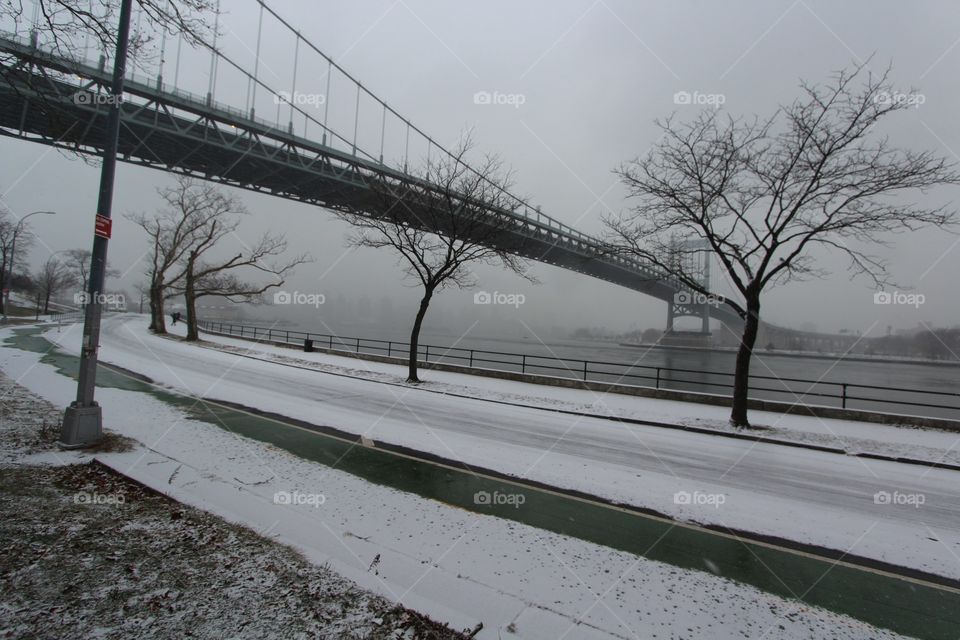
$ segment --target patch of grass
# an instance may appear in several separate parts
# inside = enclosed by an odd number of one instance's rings
[[[179,504],[95,463],[62,467],[5,466],[0,474],[0,595],[0,618],[5,636],[73,639],[78,637],[195,638],[284,638],[462,639],[468,636],[363,590],[326,567],[315,566],[294,551],[205,512]]]

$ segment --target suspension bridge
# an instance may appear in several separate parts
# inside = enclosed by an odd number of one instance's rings
[[[410,166],[425,161],[427,167],[453,154],[363,85],[262,0],[254,0],[258,17],[251,70],[217,40],[222,32],[231,33],[216,13],[212,42],[184,46],[184,37],[161,33],[159,57],[136,59],[126,68],[118,158],[125,162],[204,179],[334,210],[375,217],[383,214],[382,203],[372,195],[372,185],[378,183],[435,188]],[[108,51],[91,47],[89,37],[69,50],[26,23],[0,33],[0,134],[96,156],[103,151],[109,106],[112,65]],[[504,192],[509,206],[485,207],[494,223],[507,230],[492,240],[511,253],[609,282],[668,302],[668,330],[679,316],[700,316],[704,333],[709,332],[709,316],[735,328],[742,320],[731,308],[699,300],[666,271],[635,258],[614,253],[606,243],[557,220],[520,198]],[[281,88],[281,78],[262,56],[266,19],[271,43],[292,42],[291,58],[272,65],[290,74]],[[410,224],[419,226],[418,202],[409,202]],[[300,70],[318,68],[317,59],[326,71],[319,79]],[[192,79],[193,87],[206,80],[206,91],[184,88]],[[196,64],[199,53],[209,58],[208,64]],[[206,75],[195,72],[201,66],[210,70]]]

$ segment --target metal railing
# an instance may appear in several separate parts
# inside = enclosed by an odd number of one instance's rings
[[[727,395],[733,388],[734,373],[614,362],[420,344],[416,358],[422,363],[459,365],[465,367],[578,380],[590,382],[718,395]],[[750,397],[799,404],[816,404],[851,409],[887,411],[899,406],[899,412],[926,410],[929,417],[960,419],[960,392],[861,384],[849,382],[751,375]],[[308,340],[316,347],[333,351],[407,358],[409,351],[409,342],[334,335],[201,320],[197,325],[207,332],[300,346]]]
[[[81,310],[70,310],[67,311],[50,314],[50,321],[55,323],[74,322],[83,321],[84,317],[84,312]]]

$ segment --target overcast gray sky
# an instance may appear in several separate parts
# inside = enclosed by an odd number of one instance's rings
[[[644,152],[658,139],[653,120],[672,114],[691,119],[702,106],[675,104],[676,92],[723,97],[723,109],[733,114],[767,114],[798,95],[798,80],[823,81],[833,71],[870,58],[869,68],[879,73],[892,64],[895,84],[923,95],[923,103],[888,120],[885,132],[899,145],[938,151],[955,160],[960,144],[956,115],[960,102],[956,71],[960,58],[960,4],[947,1],[809,1],[643,2],[623,0],[454,2],[438,0],[373,0],[349,3],[277,0],[270,3],[310,39],[381,97],[442,143],[451,147],[465,128],[473,127],[481,150],[499,154],[516,169],[517,189],[551,215],[586,232],[601,233],[600,214],[628,206],[611,169]],[[895,248],[878,252],[891,260],[893,279],[925,295],[923,307],[874,306],[870,282],[851,281],[844,262],[826,254],[821,258],[832,277],[775,289],[765,300],[764,318],[790,327],[813,321],[822,330],[912,327],[921,322],[942,326],[960,323],[960,304],[955,293],[960,256],[956,237],[935,229],[895,238]],[[400,312],[413,314],[416,294],[405,285],[393,255],[368,249],[348,250],[343,241],[348,229],[322,209],[239,191],[253,213],[240,232],[247,242],[267,228],[287,233],[293,252],[311,252],[317,261],[300,269],[288,288],[351,298],[392,299]],[[53,208],[59,215],[32,217],[40,240],[29,258],[37,266],[51,251],[90,246],[99,169],[48,147],[4,138],[0,142],[0,194],[14,213]],[[616,330],[665,326],[665,303],[624,289],[544,265],[535,265],[539,287],[489,268],[478,269],[481,290],[524,293],[527,301],[520,309],[496,310],[501,322],[530,327],[604,325]],[[160,206],[155,190],[173,181],[160,172],[122,164],[118,173],[111,263],[126,274],[120,283],[126,287],[140,278],[145,239],[121,214]],[[224,49],[253,68],[257,6],[252,0],[224,0]],[[293,66],[293,41],[268,22],[261,47],[261,76],[270,85],[287,91]],[[205,93],[208,79],[203,55],[185,56],[177,73],[181,85]],[[217,99],[244,107],[247,85],[226,70],[218,79]],[[323,93],[323,66],[317,58],[303,57],[298,68],[299,87]],[[474,293],[448,291],[437,300],[438,313],[459,314],[465,323]],[[353,98],[334,87],[327,99],[346,129],[351,129]],[[369,110],[361,116],[362,143],[377,146],[379,114]],[[919,197],[925,204],[959,202],[958,188],[944,188]],[[476,104],[477,91],[508,97],[507,104]],[[270,96],[259,96],[257,112],[274,117]],[[173,77],[173,43],[168,43],[164,78]]]

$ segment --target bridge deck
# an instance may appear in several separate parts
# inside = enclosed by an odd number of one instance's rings
[[[418,178],[383,164],[308,139],[211,100],[136,78],[126,81],[118,151],[120,160],[176,173],[192,175],[234,186],[332,209],[376,216],[377,208],[369,185],[376,179],[423,184]],[[101,153],[109,108],[97,100],[77,101],[77,91],[106,93],[110,73],[91,64],[65,59],[14,39],[0,37],[0,50],[17,61],[16,65],[4,64],[0,84],[0,133],[94,155]],[[681,287],[675,279],[638,260],[611,254],[602,242],[542,214],[497,210],[513,220],[509,236],[501,239],[506,249],[521,256],[604,280],[670,302]],[[740,321],[731,308],[711,309],[711,315],[729,324]]]

